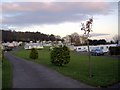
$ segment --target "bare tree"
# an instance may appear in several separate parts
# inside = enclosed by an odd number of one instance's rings
[[[82,23],[81,22],[82,26],[81,30],[84,30],[84,32],[83,36],[85,40],[87,43],[88,48],[88,52],[89,56],[88,54],[89,58],[89,76],[92,77],[93,75],[92,76],[91,63],[91,58],[89,45],[89,41],[88,38],[89,40],[89,35],[92,30],[93,16],[92,18],[88,18],[90,19],[85,23],[87,24]]]
[[[80,39],[80,35],[77,33],[75,32],[71,34],[72,42],[73,43],[76,45],[80,45],[81,44]]]
[[[80,40],[81,44],[85,44],[87,38],[85,36],[84,38],[84,34],[83,36],[80,36]]]
[[[63,37],[64,41],[64,44],[68,46],[69,45],[71,45],[71,36],[69,35],[65,35],[67,36]]]
[[[113,38],[114,42],[117,43],[120,41],[120,35],[115,35]]]

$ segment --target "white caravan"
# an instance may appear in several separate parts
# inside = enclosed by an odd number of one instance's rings
[[[114,47],[118,45],[116,44],[110,44],[106,45],[99,45],[93,46],[89,46],[91,52],[92,49],[98,49],[96,48],[101,49],[104,51],[102,52],[108,52],[109,51],[109,47]],[[88,47],[86,46],[76,46],[75,48],[77,52],[87,52],[88,51]]]
[[[39,49],[43,49],[43,47],[41,43],[26,43],[24,47],[24,49],[33,49],[31,48]]]

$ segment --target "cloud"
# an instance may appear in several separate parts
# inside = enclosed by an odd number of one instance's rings
[[[20,2],[18,3],[3,3],[2,6],[2,15],[3,17],[2,22],[3,24],[14,25],[24,25],[39,24],[37,25],[44,24],[55,24],[65,22],[76,22],[84,20],[89,17],[88,16],[101,15],[107,15],[111,13],[115,8],[115,4],[114,3],[102,2],[46,2]]]
[[[118,2],[120,0],[4,0],[1,2]]]
[[[92,33],[91,32],[90,37],[94,37],[103,36],[110,35],[110,34],[98,33]]]

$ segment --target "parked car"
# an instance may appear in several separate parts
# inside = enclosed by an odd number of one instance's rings
[[[93,55],[97,56],[104,55],[104,51],[103,53],[102,49],[92,49],[90,53],[92,54],[90,55]]]
[[[10,47],[5,46],[3,50],[4,51],[11,51],[13,49]]]

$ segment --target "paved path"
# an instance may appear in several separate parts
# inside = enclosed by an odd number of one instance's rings
[[[6,59],[7,58],[9,59],[13,66],[13,88],[94,88],[90,86],[89,86],[72,79],[68,77],[66,77],[62,75],[54,70],[49,69],[49,68],[33,62],[24,60],[24,59],[19,58],[12,55],[11,53],[7,52],[5,54]]]
[[[116,84],[109,87],[110,88],[120,88],[120,83],[118,83]]]

